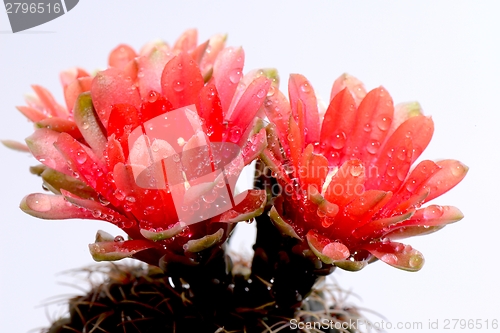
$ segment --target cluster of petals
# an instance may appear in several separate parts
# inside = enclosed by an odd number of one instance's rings
[[[268,127],[268,146],[261,156],[277,179],[281,190],[270,213],[274,224],[285,234],[299,239],[308,244],[311,251],[324,262],[349,270],[359,270],[377,258],[395,267],[411,271],[419,270],[425,262],[422,254],[410,246],[395,241],[402,238],[432,233],[464,217],[454,206],[423,205],[446,192],[462,180],[469,168],[457,160],[423,161],[415,163],[430,141],[434,130],[432,118],[423,115],[418,103],[403,103],[395,106],[389,94],[382,86],[367,92],[361,82],[354,77],[344,74],[334,83],[329,104],[325,111],[318,110],[318,102],[310,82],[302,75],[295,74],[290,77],[288,89],[289,99],[278,90],[266,98],[265,109],[271,123]]]
[[[95,260],[114,260],[132,256],[157,266],[159,259],[168,255],[195,258],[197,253],[223,242],[233,229],[233,222],[248,220],[263,211],[266,195],[256,189],[233,195],[234,185],[243,167],[259,156],[267,144],[264,125],[258,113],[273,82],[272,75],[265,71],[254,71],[243,76],[244,53],[242,48],[225,47],[225,35],[216,35],[199,45],[196,30],[187,30],[172,47],[163,42],[150,43],[137,52],[128,45],[120,45],[110,53],[108,69],[91,74],[79,67],[60,74],[66,106],[59,105],[50,93],[40,86],[32,86],[36,95],[27,98],[27,106],[17,107],[35,126],[35,132],[26,140],[29,150],[41,164],[31,171],[43,178],[45,188],[54,194],[36,193],[25,196],[20,208],[34,216],[46,219],[66,219],[77,218],[103,220],[113,223],[125,232],[128,239],[99,231],[95,243],[89,246]],[[188,129],[183,137],[168,137],[184,128]],[[214,171],[207,176],[207,168]]]

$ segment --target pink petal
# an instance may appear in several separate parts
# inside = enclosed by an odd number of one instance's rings
[[[57,103],[52,95],[49,91],[42,87],[37,85],[32,85],[33,90],[34,90],[44,107],[44,109],[48,111],[50,115],[54,116],[67,117],[68,113],[62,106]]]
[[[47,116],[46,114],[32,107],[24,106],[20,106],[16,107],[20,112],[30,120],[33,122],[38,122],[43,120],[48,117]]]
[[[203,78],[195,61],[186,53],[180,53],[167,63],[163,71],[161,79],[162,92],[165,97],[171,102],[174,109],[198,103],[198,96],[204,84]]]
[[[113,49],[109,56],[108,63],[110,67],[114,67],[119,69],[123,69],[127,64],[137,56],[136,52],[129,46],[124,44],[122,44]]]
[[[364,99],[367,93],[365,88],[362,82],[356,78],[348,74],[343,74],[337,79],[335,81],[332,87],[330,98],[330,100],[333,100],[335,96],[343,90],[347,88],[353,98],[356,107],[358,107],[363,99]]]
[[[197,30],[195,29],[188,29],[181,35],[175,43],[172,50],[173,53],[179,53],[184,52],[186,53],[192,51],[196,48],[197,44]]]
[[[155,47],[147,54],[138,58],[137,59],[139,70],[137,76],[138,76],[140,95],[146,99],[151,91],[161,92],[161,77],[166,64],[173,58],[173,55],[169,53],[162,48]]]
[[[84,77],[76,80],[72,82],[64,88],[64,94],[66,105],[68,110],[72,110],[78,97],[81,93],[86,92],[91,90],[92,83],[93,77]]]
[[[299,74],[292,74],[290,76],[288,88],[289,92],[290,103],[293,115],[297,120],[298,114],[298,101],[302,101],[305,123],[305,128],[307,128],[307,132],[305,135],[305,144],[318,142],[320,137],[320,123],[316,95],[309,81],[303,76]]]
[[[114,68],[110,68],[97,74],[92,83],[91,93],[93,101],[93,104],[102,123],[107,128],[108,121],[113,105],[118,104],[128,104],[133,106],[139,108],[141,104],[141,99],[138,91],[133,82],[130,78],[125,76],[121,70]]]
[[[409,271],[419,271],[423,266],[424,262],[424,258],[422,254],[408,245],[394,242],[380,242],[367,245],[363,247],[376,257],[386,263],[397,268]]]
[[[346,146],[344,150],[345,155],[344,160],[355,158],[362,160],[366,165],[378,156],[379,150],[385,139],[392,120],[394,110],[392,98],[382,86],[369,92],[360,104],[357,112],[354,126],[351,133],[348,136]]]
[[[454,187],[464,178],[467,173],[469,168],[462,163],[456,160],[443,160],[437,162],[437,165],[441,167],[441,169],[434,173],[426,183],[426,187],[430,190],[430,194],[424,201],[424,203],[429,201],[445,193]]]
[[[53,169],[70,176],[73,176],[73,172],[69,170],[67,162],[63,155],[54,147],[54,144],[63,133],[59,133],[48,129],[38,129],[30,136],[26,140],[27,145],[35,158],[43,164]]]
[[[50,195],[38,193],[27,195],[21,202],[20,207],[24,212],[35,217],[45,219],[93,219],[95,220],[100,219],[95,217],[91,211],[77,207],[68,202],[62,195]]]
[[[332,99],[324,117],[321,130],[320,143],[320,151],[328,160],[332,166],[339,165],[347,139],[351,132],[355,124],[357,110],[351,94],[348,89],[345,89],[340,92]]]
[[[220,98],[222,107],[224,111],[228,111],[239,81],[242,77],[242,73],[244,62],[244,52],[242,48],[224,48],[219,54],[214,63],[213,75],[212,76]]]
[[[69,134],[76,139],[82,139],[83,137],[80,131],[74,121],[62,118],[56,117],[49,117],[51,118],[46,118],[38,122],[34,125],[38,128],[47,128],[60,133],[65,132]]]

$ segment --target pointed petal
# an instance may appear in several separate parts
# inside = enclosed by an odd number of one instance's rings
[[[298,101],[302,101],[305,124],[305,128],[307,128],[307,132],[305,135],[305,144],[318,142],[320,137],[320,123],[316,95],[309,81],[303,76],[299,74],[292,74],[290,76],[288,88],[291,108],[294,116],[296,119],[298,116]]]
[[[197,30],[195,29],[188,29],[181,35],[175,43],[172,49],[173,54],[174,53],[178,53],[183,52],[187,53],[194,50],[196,48],[197,42]]]
[[[367,93],[365,88],[362,82],[356,78],[348,74],[343,74],[335,81],[332,87],[330,98],[331,101],[336,95],[346,88],[347,88],[354,100],[356,108],[358,107],[363,99],[364,99]]]
[[[75,122],[86,141],[100,160],[103,160],[103,154],[106,149],[107,140],[102,128],[102,124],[97,115],[93,106],[92,98],[89,91],[88,92],[80,94],[75,104],[74,113],[74,118]]]
[[[137,56],[136,52],[129,46],[125,44],[121,44],[111,51],[108,60],[108,65],[111,67],[115,67],[119,69],[123,69],[127,64]]]
[[[276,89],[272,95],[266,97],[266,101],[264,103],[264,107],[266,114],[270,121],[272,123],[276,126],[281,145],[282,145],[285,152],[287,152],[289,148],[288,143],[288,134],[289,120],[292,113],[289,102],[285,96],[282,92]]]
[[[394,267],[412,272],[420,270],[423,266],[424,262],[424,258],[422,254],[408,245],[394,242],[378,242],[380,243],[369,244],[364,247],[367,250],[380,260]]]
[[[162,94],[171,102],[174,109],[197,103],[200,91],[204,85],[203,78],[196,62],[186,53],[180,53],[168,62],[165,67],[162,74],[161,78]]]
[[[123,71],[116,68],[111,68],[97,73],[92,83],[91,92],[94,106],[101,121],[106,129],[107,127],[108,121],[113,105],[118,104],[128,104],[133,106],[139,108],[141,104],[141,99],[138,91],[133,81],[128,77],[124,75]]]
[[[27,195],[21,202],[20,207],[24,212],[35,217],[45,219],[55,219],[59,220],[64,219],[98,219],[93,216],[92,212],[75,206],[66,201],[62,195],[50,195],[38,193]]]
[[[44,185],[50,189],[53,193],[60,194],[62,189],[63,189],[80,197],[87,199],[91,198],[97,200],[98,200],[98,196],[94,189],[88,186],[83,182],[79,180],[44,166],[40,166],[31,168],[30,169],[31,172],[40,176],[44,180]]]
[[[391,230],[395,229],[399,225],[403,222],[407,220],[413,215],[414,211],[411,211],[404,214],[394,216],[382,219],[376,220],[371,221],[365,224],[354,230],[353,235],[361,239],[373,238],[374,239],[379,237]]]
[[[223,133],[226,128],[224,125],[224,116],[217,90],[214,83],[209,83],[200,90],[197,106],[198,113],[205,123],[207,134],[213,142],[221,142],[222,140]]]
[[[213,246],[220,242],[223,238],[224,234],[224,231],[221,227],[215,234],[207,235],[199,239],[194,240],[190,240],[185,244],[183,246],[184,250],[188,252],[197,253],[195,252],[200,252]]]
[[[242,73],[244,62],[244,52],[242,48],[224,48],[219,54],[214,63],[213,78],[218,92],[223,110],[227,112],[231,104],[237,85],[242,77]]]
[[[67,162],[63,155],[54,147],[54,144],[63,133],[59,133],[48,129],[38,129],[30,136],[26,138],[26,142],[31,152],[35,158],[43,164],[51,168],[67,175],[71,176],[74,174],[69,170]]]
[[[345,207],[344,214],[347,218],[351,219],[350,228],[354,229],[361,225],[365,224],[367,222],[390,200],[392,193],[383,191],[375,190],[367,190],[357,197]]]
[[[227,35],[218,34],[213,36],[209,39],[209,43],[206,50],[203,55],[199,66],[202,74],[204,78],[207,78],[208,74],[212,72],[215,60],[219,54],[224,48],[226,39],[227,39]]]
[[[395,240],[407,238],[416,236],[420,236],[430,234],[438,231],[444,228],[446,225],[442,225],[438,226],[412,226],[402,227],[397,229],[383,236],[391,240]]]
[[[47,118],[47,115],[41,111],[32,107],[26,106],[17,106],[16,108],[25,116],[30,120],[33,122],[38,122],[43,120]]]
[[[429,201],[445,193],[454,187],[464,178],[467,173],[469,168],[462,163],[456,160],[443,160],[437,162],[437,165],[441,167],[441,169],[434,173],[426,183],[426,187],[430,189],[430,193],[424,201],[424,203]]]
[[[22,152],[30,152],[30,150],[27,145],[24,144],[16,141],[10,140],[0,140],[1,143],[8,148],[14,150]]]
[[[295,238],[301,241],[302,241],[302,239],[296,232],[293,227],[284,220],[280,215],[276,209],[274,205],[270,211],[270,215],[269,215],[273,224],[282,234],[283,235]]]
[[[45,128],[50,129],[57,132],[65,132],[69,134],[76,139],[82,139],[83,137],[80,131],[74,121],[69,120],[57,117],[49,117],[51,118],[46,118],[40,121],[35,123],[36,128]]]
[[[151,248],[155,248],[155,243],[150,241],[142,240],[129,240],[127,241],[111,241],[97,242],[89,245],[89,249],[92,256],[95,261],[113,261],[120,260],[126,258],[131,257],[138,252]]]
[[[389,136],[403,123],[410,118],[418,116],[423,116],[423,111],[420,104],[417,102],[407,102],[405,103],[400,103],[395,106],[394,114],[394,118],[389,129],[388,134]]]
[[[343,156],[343,151],[348,137],[351,133],[355,124],[357,110],[352,96],[348,89],[344,89],[332,99],[324,117],[321,130],[320,143],[320,150],[322,153],[328,160],[332,166],[336,166],[340,164],[340,161]]]
[[[462,219],[464,216],[461,211],[457,208],[453,206],[448,206],[430,205],[430,206],[423,208],[417,210],[413,216],[409,219],[405,221],[400,224],[402,226],[437,226],[444,225],[456,222]]]
[[[76,101],[78,97],[81,93],[90,91],[91,90],[93,78],[89,76],[88,77],[84,77],[77,79],[73,81],[64,88],[64,94],[66,105],[68,110],[73,110]]]
[[[129,152],[129,145],[128,140],[130,135],[133,130],[141,125],[140,116],[137,110],[134,106],[126,104],[117,104],[112,107],[108,122],[108,126],[107,131],[108,137],[114,135],[117,141],[121,144],[125,159],[128,158]]]
[[[178,222],[175,224],[170,226],[167,230],[157,231],[154,232],[149,230],[143,229],[140,230],[140,233],[147,239],[154,241],[158,241],[168,239],[173,237],[180,233],[184,230],[187,225],[186,223],[182,222]]]
[[[344,150],[345,155],[343,160],[357,158],[361,160],[367,165],[373,159],[377,157],[380,147],[384,142],[393,117],[394,110],[392,98],[382,86],[369,92],[359,106],[356,116],[355,124],[351,132],[348,136],[346,146]]]
[[[54,116],[67,117],[68,113],[67,110],[57,103],[52,95],[49,91],[42,87],[37,85],[32,85],[33,90],[34,90],[44,107],[44,109],[48,111],[50,115]]]
[[[288,144],[290,148],[290,152],[289,156],[295,171],[295,175],[298,176],[299,166],[300,160],[302,155],[304,142],[303,141],[303,135],[302,135],[299,127],[291,115],[289,122],[289,126],[287,140],[288,138]]]
[[[137,74],[138,78],[140,94],[143,98],[147,98],[150,91],[161,92],[161,77],[166,64],[173,58],[173,54],[169,53],[162,47],[154,47],[149,53],[138,58],[137,59],[139,70]]]
[[[252,81],[243,94],[235,107],[226,117],[231,125],[240,129],[244,132],[255,116],[262,105],[271,84],[270,80],[263,76],[261,76]]]

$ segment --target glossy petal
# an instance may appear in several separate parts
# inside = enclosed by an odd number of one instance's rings
[[[303,106],[303,110],[305,119],[305,128],[307,128],[307,132],[305,135],[305,144],[318,142],[320,137],[320,126],[318,108],[315,93],[309,81],[303,76],[299,74],[291,74],[288,87],[291,109],[294,116],[297,120],[298,114],[298,101],[300,100]]]
[[[123,69],[127,64],[137,56],[136,52],[129,46],[125,44],[121,44],[111,51],[108,59],[108,63],[110,67],[114,67],[119,69]]]
[[[219,95],[223,110],[229,110],[232,99],[237,87],[237,85],[242,77],[242,73],[244,62],[244,51],[240,48],[226,48],[221,51],[214,64],[213,75],[214,82]]]
[[[424,257],[420,252],[412,248],[411,246],[393,242],[386,242],[382,243],[378,243],[367,245],[365,248],[377,258],[390,265],[397,268],[409,271],[417,271],[421,269],[424,263]]]

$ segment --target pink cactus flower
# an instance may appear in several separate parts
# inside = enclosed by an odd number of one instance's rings
[[[59,105],[50,93],[40,86],[32,86],[37,96],[26,99],[28,105],[17,108],[35,124],[36,131],[26,141],[30,151],[42,165],[32,168],[32,172],[42,176],[45,188],[55,194],[30,194],[23,199],[20,209],[36,217],[47,219],[69,219],[76,218],[102,220],[115,224],[125,232],[128,239],[99,231],[95,243],[89,246],[95,260],[115,260],[127,257],[133,257],[155,265],[172,257],[195,262],[198,253],[226,240],[235,222],[247,220],[262,212],[267,198],[262,191],[252,190],[236,195],[234,186],[242,168],[256,158],[267,145],[265,130],[258,114],[273,80],[263,71],[255,71],[243,76],[244,52],[241,48],[225,47],[225,36],[217,35],[198,46],[196,30],[189,30],[171,47],[162,42],[148,44],[138,53],[128,45],[119,45],[109,55],[109,68],[92,76],[82,69],[72,69],[61,74],[66,106]]]
[[[362,83],[353,77],[343,74],[333,85],[329,106],[322,115],[318,110],[318,103],[312,86],[304,76],[295,74],[289,80],[289,100],[278,90],[266,98],[265,107],[271,124],[268,128],[268,146],[263,154],[263,159],[276,175],[281,193],[276,199],[270,215],[276,225],[283,233],[307,242],[313,253],[326,263],[350,270],[358,270],[377,258],[394,267],[411,271],[419,270],[425,261],[421,253],[409,246],[394,241],[401,238],[432,233],[464,217],[454,206],[423,205],[451,189],[463,179],[469,168],[457,160],[430,161],[425,159],[410,169],[431,140],[434,129],[432,118],[423,115],[418,103],[399,104],[394,107],[392,98],[382,86],[367,93]]]

